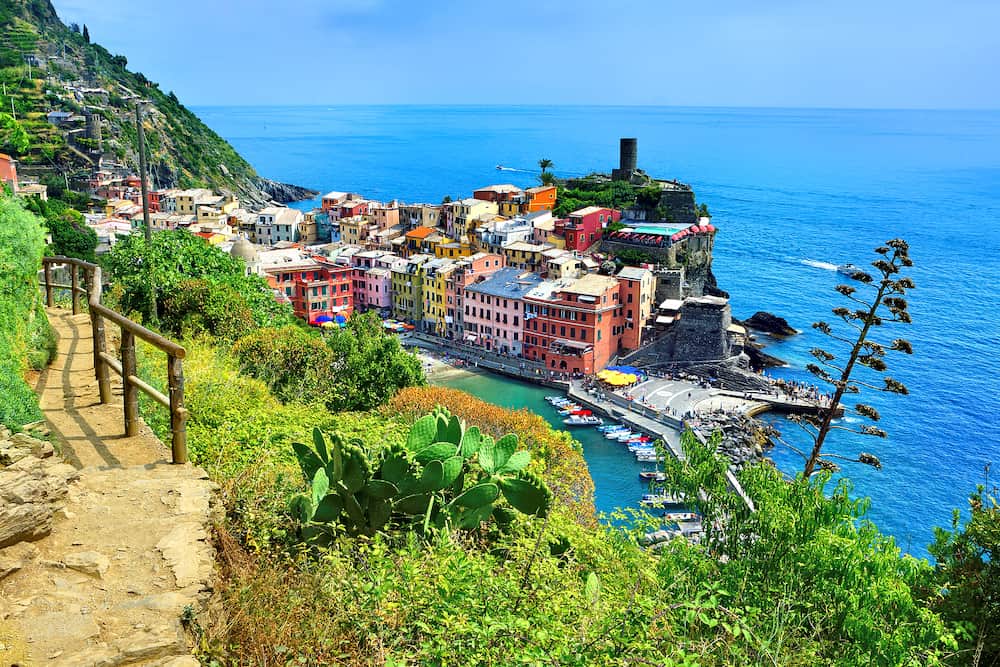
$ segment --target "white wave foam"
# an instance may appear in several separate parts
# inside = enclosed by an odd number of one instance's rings
[[[799,259],[800,263],[811,267],[831,271],[837,271],[837,266],[833,264],[826,262],[819,261],[810,259]]]

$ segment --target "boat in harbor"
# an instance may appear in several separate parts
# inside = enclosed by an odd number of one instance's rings
[[[665,458],[657,452],[653,451],[654,452],[639,452],[635,453],[636,461],[642,463],[661,463]]]
[[[603,432],[607,432],[625,429],[625,426],[621,424],[605,424],[596,430]]]
[[[602,419],[589,413],[589,411],[583,411],[589,414],[574,414],[563,420],[563,423],[568,426],[598,426],[604,423]]]
[[[661,493],[648,493],[643,495],[640,501],[641,505],[649,507],[660,507],[670,505],[679,505],[683,504],[683,498],[671,494]]]
[[[615,431],[604,433],[604,438],[611,440],[617,440],[622,434],[632,433],[627,429],[623,430]]]
[[[665,512],[662,516],[666,521],[683,522],[701,521],[701,517],[699,514],[691,512]]]
[[[666,477],[665,473],[658,471],[643,471],[639,473],[639,478],[644,481],[665,481]]]

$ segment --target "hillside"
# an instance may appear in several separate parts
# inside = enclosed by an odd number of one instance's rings
[[[91,176],[97,168],[137,170],[138,160],[135,108],[138,101],[146,101],[146,134],[152,187],[208,187],[237,194],[250,207],[274,200],[285,202],[313,196],[314,192],[262,178],[229,144],[198,119],[170,92],[165,92],[139,72],[128,71],[126,56],[114,55],[82,34],[62,23],[49,0],[0,0],[0,109],[14,115],[29,137],[28,149],[11,140],[9,128],[0,128],[0,149],[20,159],[22,174],[69,182],[73,189],[84,191]],[[62,116],[48,116],[52,112],[65,112]]]

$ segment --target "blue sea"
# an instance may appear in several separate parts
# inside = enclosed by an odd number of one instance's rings
[[[912,357],[890,356],[890,374],[908,385],[910,396],[864,395],[882,414],[887,441],[835,432],[827,449],[849,455],[868,450],[882,459],[883,470],[844,464],[857,494],[871,497],[870,517],[910,552],[924,556],[935,525],[949,525],[953,508],[965,508],[968,493],[985,480],[984,466],[1000,460],[1000,340],[996,321],[1000,272],[1000,112],[622,107],[427,106],[201,108],[194,110],[266,176],[320,190],[357,191],[375,198],[438,202],[445,196],[467,196],[475,187],[504,181],[526,186],[536,182],[538,159],[551,158],[557,176],[579,175],[616,166],[619,136],[639,138],[639,166],[654,176],[692,183],[699,201],[707,204],[719,229],[713,266],[722,288],[729,291],[735,317],[766,309],[785,318],[803,334],[784,341],[770,341],[768,351],[790,362],[774,374],[805,381],[809,347],[829,344],[809,328],[839,302],[835,264],[871,262],[873,246],[899,236],[910,242],[916,288],[909,296],[914,324],[885,330],[885,337],[908,337],[916,350]],[[614,455],[590,460],[601,508],[634,503],[634,493],[603,481],[634,475],[632,462],[620,469]],[[788,449],[776,449],[772,458],[789,474],[801,467],[801,459]],[[795,441],[795,427],[778,421]],[[498,163],[515,170],[496,171]]]

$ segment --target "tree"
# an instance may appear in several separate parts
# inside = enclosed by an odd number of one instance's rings
[[[98,242],[97,234],[93,229],[86,225],[82,214],[72,209],[68,209],[61,214],[46,216],[46,223],[52,238],[52,250],[54,254],[77,258],[92,262],[96,261],[95,253]]]
[[[81,31],[80,26],[78,23],[73,22],[69,24],[69,29],[73,32],[79,35]]]
[[[835,287],[836,291],[860,307],[853,308],[839,306],[831,310],[843,323],[838,331],[825,321],[815,322],[812,327],[836,341],[851,346],[846,363],[840,365],[837,356],[821,348],[814,348],[809,352],[820,364],[810,363],[806,367],[818,380],[835,388],[832,401],[815,416],[798,416],[793,418],[813,440],[813,446],[808,456],[793,447],[806,460],[803,475],[807,478],[815,472],[817,467],[833,471],[839,468],[830,458],[859,462],[881,469],[880,460],[872,454],[862,453],[855,459],[833,454],[823,454],[823,446],[829,433],[835,429],[884,438],[887,433],[872,424],[866,424],[857,429],[833,423],[844,394],[859,394],[862,387],[888,393],[907,394],[908,390],[902,383],[889,377],[884,377],[882,386],[851,378],[858,363],[876,373],[886,372],[885,354],[890,350],[912,355],[912,345],[900,337],[888,344],[870,339],[873,329],[888,323],[911,323],[905,293],[916,286],[909,277],[898,277],[900,270],[912,266],[907,243],[901,239],[892,239],[874,250],[881,257],[871,263],[879,275],[878,279],[858,268],[850,277],[859,287],[875,294],[868,297],[858,295],[858,287],[842,284]],[[851,412],[871,422],[880,421],[880,414],[873,406],[857,403]],[[857,336],[852,340],[839,333],[844,326],[857,331]]]
[[[11,114],[5,113],[0,113],[0,145],[5,151],[18,155],[25,153],[28,149],[30,145],[30,138],[27,132],[24,128]]]
[[[544,185],[551,185],[555,184],[557,179],[553,173],[548,171],[543,171],[539,176],[539,181]]]
[[[89,30],[86,24],[84,24],[83,28],[83,32],[82,34],[84,39],[86,43],[90,43],[90,35]]]
[[[538,161],[538,164],[543,174],[547,172],[553,165],[552,160],[547,158],[543,158]]]
[[[352,315],[345,328],[335,329],[328,335],[327,342],[335,357],[330,378],[332,396],[327,399],[327,406],[332,410],[361,410],[370,409],[387,401],[401,388],[425,383],[419,360],[401,347],[397,337],[386,332],[380,319],[372,312]]]
[[[928,549],[937,561],[938,583],[945,593],[937,599],[936,607],[941,615],[955,624],[963,650],[959,654],[966,654],[961,664],[980,665],[994,665],[1000,663],[1000,505],[996,487],[988,492],[985,485],[980,485],[969,498],[970,518],[962,527],[960,510],[954,510],[951,532],[941,528],[935,528],[935,541]]]
[[[445,195],[442,200],[442,204],[447,204],[452,202],[453,200],[451,196],[449,195]]]
[[[104,260],[109,277],[120,290],[120,308],[126,312],[140,312],[151,322],[155,314],[160,319],[171,320],[171,313],[164,310],[164,298],[175,293],[180,283],[190,279],[206,281],[209,285],[226,285],[241,296],[240,308],[246,306],[255,326],[279,326],[293,320],[290,308],[278,304],[265,280],[258,276],[246,275],[244,263],[186,231],[164,231],[153,234],[151,246],[147,247],[143,234],[133,234],[115,244]],[[149,284],[156,285],[156,302],[160,309],[157,313],[149,312],[150,299]]]

